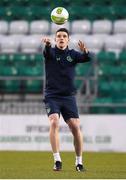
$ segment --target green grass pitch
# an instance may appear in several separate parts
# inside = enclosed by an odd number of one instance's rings
[[[50,152],[16,152],[14,151],[10,152],[4,151],[0,151],[0,179],[86,179],[91,178],[100,179],[104,178],[111,179],[121,179],[126,178],[126,153],[105,153],[87,152],[83,153],[83,158],[85,162],[85,166],[87,170],[86,172],[77,172],[76,173],[74,164],[75,156],[74,152],[61,152],[61,155],[63,163],[63,170],[59,172],[56,172],[52,170],[53,166],[53,160],[52,153]]]

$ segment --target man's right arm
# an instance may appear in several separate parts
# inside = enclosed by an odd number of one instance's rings
[[[43,53],[44,57],[47,59],[51,58],[50,57],[50,53],[51,43],[50,39],[45,37],[45,38],[42,39],[42,41],[45,45],[45,47]]]

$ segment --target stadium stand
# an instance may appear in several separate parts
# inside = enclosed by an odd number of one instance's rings
[[[9,29],[9,33],[12,34],[27,34],[29,30],[29,23],[27,21],[23,21],[19,20],[21,21],[14,21],[10,22]]]
[[[49,33],[49,29],[50,25],[48,21],[44,20],[39,20],[35,21],[32,21],[30,24],[30,34],[48,34]]]
[[[57,6],[64,6],[70,12],[70,20],[62,27],[66,27],[71,33],[70,48],[74,48],[78,50],[77,43],[79,39],[83,40],[89,49],[94,52],[96,56],[93,63],[88,63],[84,65],[78,65],[76,68],[76,79],[75,83],[78,90],[77,96],[78,98],[78,105],[81,113],[119,113],[123,114],[126,113],[126,39],[126,0],[72,0],[74,1],[66,0],[59,1],[43,0],[1,0],[0,3],[0,112],[13,113],[39,113],[42,111],[41,107],[43,91],[44,76],[43,63],[41,38],[46,35],[53,39],[54,39],[54,32],[60,27],[51,22],[50,17],[50,13],[53,8]]]
[[[93,33],[97,34],[101,34],[99,33],[106,34],[110,34],[112,31],[112,22],[109,20],[95,20],[92,24],[92,33],[95,34]]]
[[[88,20],[75,20],[71,22],[71,33],[76,34],[89,34],[91,31],[91,22]]]
[[[8,22],[3,20],[4,21],[0,21],[0,34],[7,34],[9,29],[8,24]]]

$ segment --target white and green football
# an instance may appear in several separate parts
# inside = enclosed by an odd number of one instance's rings
[[[67,10],[63,7],[56,7],[56,8],[52,10],[51,15],[51,20],[56,24],[61,25],[67,22],[69,17],[69,14]]]

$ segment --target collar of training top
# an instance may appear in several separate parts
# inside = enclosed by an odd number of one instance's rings
[[[61,54],[62,53],[67,52],[69,50],[68,47],[68,45],[64,50],[57,48],[59,47],[55,46],[56,50],[56,52]]]

